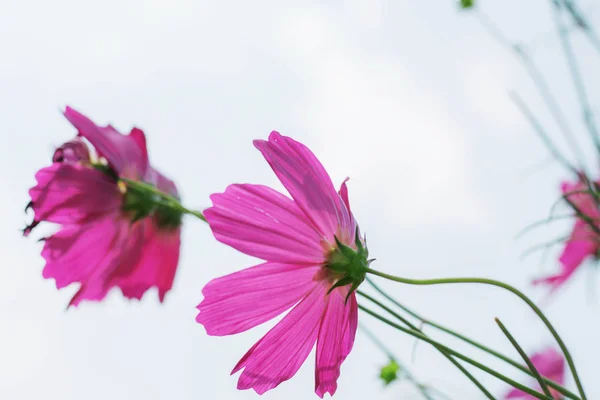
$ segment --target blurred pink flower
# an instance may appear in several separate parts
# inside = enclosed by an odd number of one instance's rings
[[[568,280],[575,271],[587,258],[596,257],[600,247],[600,235],[592,229],[588,222],[577,216],[573,230],[559,258],[561,268],[559,273],[546,277],[534,280],[533,284],[543,284],[550,285],[554,291]],[[592,194],[588,192],[588,187],[580,181],[576,183],[562,182],[561,189],[563,194],[577,209],[582,214],[592,221],[598,221],[594,224],[600,228],[600,211],[596,203]]]
[[[352,349],[357,328],[358,307],[353,289],[362,281],[368,264],[366,247],[350,209],[345,181],[337,194],[328,174],[315,156],[307,147],[274,131],[267,140],[253,141],[293,199],[265,186],[246,184],[232,184],[222,193],[211,195],[213,206],[204,212],[216,239],[244,253],[267,261],[259,265],[210,281],[203,290],[204,299],[198,307],[197,323],[203,324],[209,335],[223,336],[240,333],[272,319],[292,308],[290,312],[250,349],[233,369],[232,374],[243,369],[238,382],[238,389],[254,389],[259,395],[291,378],[305,361],[316,341],[315,390],[318,396],[335,393],[341,365]]]
[[[119,287],[125,297],[140,299],[149,288],[156,285],[161,302],[171,288],[179,259],[181,215],[146,202],[137,193],[131,193],[118,178],[124,177],[149,183],[166,193],[177,196],[175,184],[149,165],[145,134],[135,127],[128,135],[123,135],[110,126],[101,127],[68,106],[64,114],[79,132],[78,137],[64,144],[55,151],[52,165],[38,171],[35,176],[37,183],[29,192],[31,200],[28,206],[34,210],[34,222],[23,231],[26,236],[42,221],[60,224],[60,230],[46,238],[42,253],[46,263],[43,273],[44,278],[54,278],[58,289],[79,282],[79,289],[68,305],[76,305],[83,300],[101,301],[112,287]],[[90,150],[81,137],[85,138],[94,148]]]
[[[530,357],[533,364],[541,376],[551,380],[561,385],[564,385],[565,363],[563,355],[552,348],[549,348],[537,353]],[[524,399],[536,399],[534,397],[517,389],[513,389],[505,395],[505,399],[511,399],[515,398]],[[561,394],[554,389],[549,388],[553,398],[557,400],[563,398]],[[541,392],[541,388],[538,385],[535,389]]]

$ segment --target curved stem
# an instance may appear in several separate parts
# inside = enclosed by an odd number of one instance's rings
[[[515,339],[501,321],[497,317],[495,320],[498,325],[502,331],[509,340],[526,363],[532,373],[538,382],[538,383],[546,395],[552,398],[552,395],[542,377],[531,360]]]
[[[359,304],[358,306],[360,309],[388,325],[408,334],[442,349],[446,352],[480,369],[518,389],[538,399],[547,400],[553,400],[552,398],[531,389],[507,377],[484,365],[463,354],[448,347],[432,339],[418,331],[403,327],[367,308]]]
[[[393,276],[370,268],[366,271],[386,279],[401,283],[416,285],[431,285],[461,283],[477,283],[500,287],[513,293],[523,300],[538,316],[546,326],[556,340],[564,355],[579,392],[582,400],[587,399],[573,360],[571,355],[566,345],[554,327],[541,310],[528,297],[518,290],[509,285],[499,281],[483,278],[449,278],[422,280],[409,279]]]
[[[149,192],[153,194],[166,201],[167,202],[162,204],[169,206],[183,213],[192,215],[205,222],[208,222],[201,211],[191,210],[183,206],[177,198],[162,191],[150,184],[143,182],[132,180],[125,178],[120,178],[126,185],[145,191]]]
[[[494,396],[467,370],[445,350],[443,348],[432,343],[435,348],[454,365],[483,392],[486,397],[491,400],[495,400]],[[426,336],[421,330],[409,321],[369,295],[357,289],[357,294],[363,297],[382,308],[391,315],[398,319],[412,330],[419,332],[424,336]]]
[[[552,0],[551,5],[555,22],[563,49],[571,75],[572,80],[580,105],[584,122],[590,134],[597,151],[600,151],[600,137],[594,119],[588,97],[586,92],[586,88],[569,36],[568,28],[564,25],[561,14],[561,4]]]
[[[428,325],[463,341],[499,359],[511,365],[525,373],[531,376],[534,376],[528,368],[508,357],[466,336],[433,321],[429,320],[418,314],[399,302],[388,294],[369,278],[367,276],[366,280],[375,290],[392,303],[414,318],[418,320],[424,325]],[[543,377],[542,378],[546,384],[559,392],[566,397],[575,400],[579,399],[578,396],[559,384],[547,378]]]

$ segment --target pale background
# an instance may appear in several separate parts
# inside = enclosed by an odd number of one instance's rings
[[[115,291],[103,302],[64,311],[74,287],[57,292],[52,281],[42,280],[41,244],[18,233],[30,219],[23,212],[35,171],[48,164],[54,148],[75,133],[58,111],[68,103],[100,123],[112,123],[123,131],[135,124],[146,131],[153,163],[178,183],[186,205],[201,208],[209,205],[208,195],[235,181],[280,185],[251,141],[276,129],[305,143],[319,156],[337,184],[348,175],[352,207],[369,241],[376,268],[407,277],[481,276],[499,278],[527,291],[534,299],[543,300],[545,291],[530,288],[529,279],[556,268],[556,250],[540,265],[539,254],[523,261],[518,256],[529,247],[568,232],[569,222],[559,222],[517,241],[514,236],[522,227],[547,215],[566,170],[548,160],[547,151],[509,100],[506,90],[516,88],[546,123],[553,137],[561,137],[518,62],[488,35],[474,17],[460,13],[454,1],[333,0],[300,2],[175,0],[25,1],[0,0],[0,115],[2,146],[0,153],[1,222],[0,235],[0,398],[11,400],[55,400],[254,399],[253,391],[237,391],[229,370],[271,323],[236,337],[212,338],[194,320],[203,285],[210,279],[257,262],[213,240],[207,226],[190,218],[185,221],[181,262],[174,288],[162,306],[153,290],[140,303],[126,301]],[[448,324],[517,357],[492,320],[499,316],[529,351],[553,342],[534,315],[512,295],[485,286],[419,287],[385,285],[403,301],[429,317]],[[480,5],[513,38],[535,42],[534,54],[562,101],[580,143],[591,154],[549,12],[550,1],[487,1]],[[591,399],[600,398],[599,363],[600,304],[594,298],[600,284],[590,263],[544,308],[571,348]],[[482,395],[442,357],[422,343],[411,360],[414,341],[363,315],[360,320],[376,331],[423,382],[437,386],[455,399],[482,399]],[[398,383],[384,389],[376,377],[385,357],[359,332],[355,348],[343,366],[336,399],[420,399],[410,384]],[[313,354],[294,379],[263,396],[267,399],[313,399]],[[580,35],[574,36],[592,93],[598,86],[599,56]],[[477,373],[499,397],[507,388],[499,381]],[[593,2],[582,3],[599,23]]]

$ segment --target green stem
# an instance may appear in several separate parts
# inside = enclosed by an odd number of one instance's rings
[[[154,186],[150,184],[144,182],[132,180],[125,178],[119,179],[128,185],[139,190],[150,192],[165,201],[162,204],[170,207],[179,211],[183,213],[192,215],[205,222],[208,222],[201,211],[191,210],[183,206],[178,199],[160,190]]]
[[[455,359],[442,347],[431,343],[435,348],[456,367],[481,390],[488,399],[495,400],[495,397],[462,365]],[[377,305],[402,322],[412,330],[420,333],[424,336],[426,336],[421,330],[409,321],[372,297],[361,291],[357,291],[358,294]]]
[[[362,324],[359,323],[359,327],[362,332],[370,339],[372,343],[382,351],[390,360],[395,362],[400,368],[403,372],[406,379],[413,384],[426,400],[434,400],[431,396],[428,391],[428,387],[425,385],[420,383],[408,369],[398,360],[381,340],[371,331]]]
[[[538,382],[540,386],[546,395],[552,397],[552,395],[542,377],[531,360],[515,339],[501,321],[497,317],[495,320],[498,325],[502,331],[509,340],[526,363],[531,371]]]
[[[555,400],[545,395],[533,390],[507,377],[459,352],[452,349],[432,339],[418,331],[411,329],[405,328],[367,308],[359,304],[360,309],[383,322],[397,329],[414,337],[424,341],[442,349],[448,353],[480,369],[518,389],[538,399],[547,400]]]
[[[419,321],[424,325],[428,325],[450,335],[463,341],[499,359],[532,376],[533,376],[532,372],[527,368],[510,358],[468,337],[442,325],[429,320],[418,314],[399,302],[388,294],[370,279],[367,276],[366,280],[372,287],[384,297],[399,308]],[[565,396],[565,397],[577,400],[579,397],[564,387],[553,381],[547,378],[543,377],[545,383]]]
[[[586,396],[572,357],[566,345],[554,327],[541,310],[528,297],[518,290],[509,285],[499,281],[483,278],[449,278],[422,280],[408,279],[394,276],[375,270],[368,268],[368,272],[386,279],[397,282],[414,285],[431,285],[461,283],[477,283],[499,287],[509,291],[521,298],[538,316],[546,326],[556,340],[564,355],[574,379],[582,400],[587,400]]]

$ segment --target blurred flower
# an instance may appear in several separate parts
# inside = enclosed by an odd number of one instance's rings
[[[216,239],[244,253],[267,261],[259,265],[210,281],[203,290],[204,299],[198,307],[197,322],[203,324],[208,334],[219,336],[237,334],[270,320],[293,307],[283,319],[249,350],[234,368],[232,374],[242,370],[237,389],[254,389],[259,395],[291,378],[305,361],[316,341],[315,391],[321,398],[326,393],[335,394],[341,365],[352,349],[357,328],[358,305],[353,290],[362,282],[369,262],[364,242],[350,208],[345,180],[337,194],[328,173],[308,148],[288,137],[272,132],[267,141],[257,140],[253,143],[261,152],[291,196],[293,200],[267,186],[246,184],[231,184],[225,192],[211,195],[213,206],[204,212]]]
[[[552,348],[548,348],[531,356],[530,359],[540,375],[555,382],[560,385],[564,385],[565,363],[563,355]],[[505,394],[505,399],[511,399],[515,398],[526,399],[534,399],[536,398],[518,389],[514,389]],[[562,399],[562,395],[550,387],[550,392],[555,400]],[[538,385],[535,389],[541,392],[541,389]]]
[[[31,201],[28,206],[34,210],[34,222],[23,231],[26,236],[42,221],[60,224],[60,230],[46,238],[42,253],[46,263],[43,273],[44,278],[54,278],[58,289],[79,282],[79,289],[68,305],[76,305],[83,300],[101,301],[112,287],[119,287],[125,297],[140,299],[149,288],[156,285],[161,302],[171,288],[179,259],[181,213],[162,206],[150,194],[129,188],[120,178],[146,182],[173,196],[177,196],[177,190],[173,182],[152,168],[149,163],[145,135],[141,130],[134,128],[129,135],[123,135],[110,126],[100,127],[83,115],[68,107],[63,115],[78,129],[79,135],[56,150],[52,165],[36,172],[37,185],[29,191]],[[89,148],[82,138],[86,139],[94,148]]]
[[[554,290],[561,286],[587,258],[597,258],[600,247],[600,211],[596,200],[587,185],[582,182],[588,179],[582,176],[582,180],[576,183],[563,182],[561,188],[563,195],[577,214],[573,230],[559,258],[561,269],[559,273],[547,277],[534,280],[533,284],[544,284],[551,285]]]

